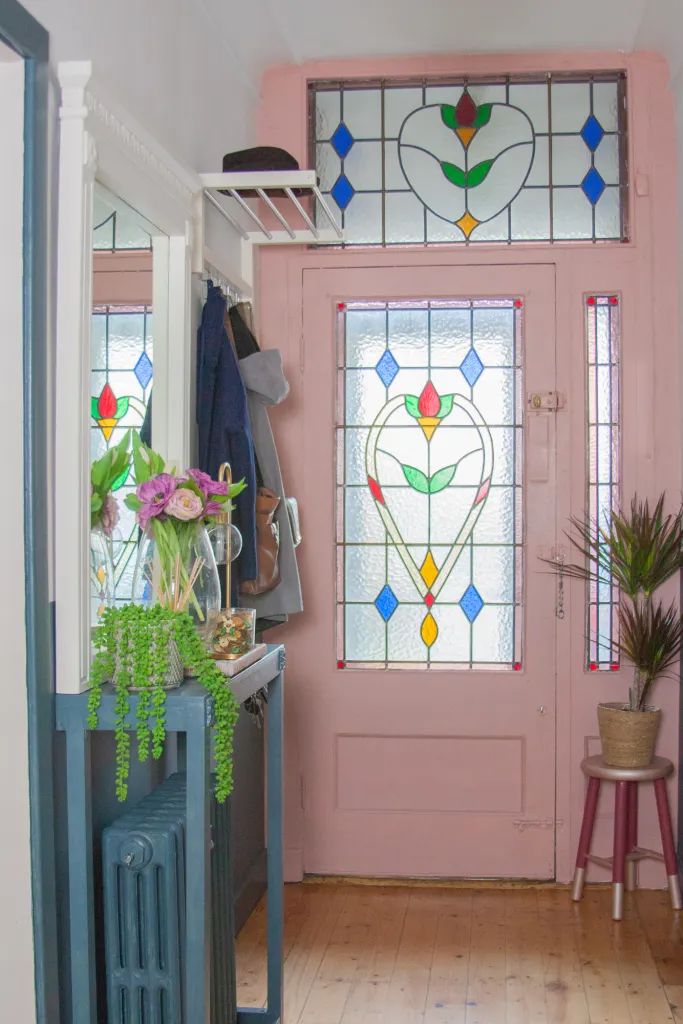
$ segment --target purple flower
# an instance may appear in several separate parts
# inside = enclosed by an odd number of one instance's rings
[[[191,478],[203,494],[207,496],[212,495],[227,495],[228,491],[228,486],[226,482],[220,482],[213,480],[210,475],[198,469],[189,469],[187,472],[188,477]]]
[[[181,487],[176,490],[167,502],[165,510],[166,515],[181,521],[189,521],[198,519],[203,517],[203,501],[196,493],[188,488]]]
[[[142,529],[146,527],[150,519],[158,516],[164,513],[169,500],[178,487],[178,481],[176,477],[166,473],[162,473],[148,481],[140,484],[136,490],[137,496],[143,504],[137,513],[138,522]]]
[[[209,500],[206,503],[204,510],[204,514],[206,517],[215,516],[225,512],[227,507],[225,503]]]

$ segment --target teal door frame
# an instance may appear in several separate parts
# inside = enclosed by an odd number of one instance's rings
[[[15,0],[0,0],[0,38],[24,59],[25,73],[24,128],[23,254],[24,470],[25,604],[32,892],[35,960],[36,1014],[39,1024],[59,1024],[60,1016],[58,987],[54,839],[53,757],[55,714],[53,655],[53,612],[49,592],[48,518],[45,490],[49,478],[48,447],[48,348],[51,338],[47,304],[49,263],[48,182],[49,161],[48,144],[49,36],[45,29]]]

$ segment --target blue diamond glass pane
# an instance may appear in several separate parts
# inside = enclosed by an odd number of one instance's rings
[[[386,387],[391,384],[399,370],[399,366],[396,360],[389,350],[386,350],[375,366],[376,371]]]
[[[344,211],[355,194],[355,190],[346,176],[342,174],[338,177],[331,190],[332,196],[340,209]]]
[[[485,603],[474,585],[470,584],[462,596],[459,603],[461,608],[468,620],[472,623],[477,617]]]
[[[582,181],[581,186],[588,200],[594,205],[598,202],[605,189],[605,183],[599,172],[593,167],[588,172]]]
[[[581,131],[581,136],[584,142],[589,149],[594,152],[602,140],[605,133],[599,121],[591,114],[585,123]]]
[[[478,355],[474,349],[471,349],[459,367],[463,375],[470,386],[474,385],[480,376],[484,368],[482,363]]]
[[[343,159],[348,153],[353,145],[354,140],[349,130],[345,124],[341,122],[336,129],[330,140],[333,147],[338,156]]]
[[[134,372],[137,379],[143,389],[147,387],[153,376],[153,368],[152,363],[147,354],[143,352],[136,364],[134,368]]]
[[[386,584],[375,599],[375,606],[385,622],[389,620],[398,606],[399,602],[390,586]]]

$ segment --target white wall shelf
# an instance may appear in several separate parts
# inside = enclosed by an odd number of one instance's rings
[[[327,201],[320,190],[315,170],[300,171],[236,172],[203,174],[199,175],[205,201],[203,215],[204,221],[209,210],[215,210],[237,235],[240,245],[239,267],[230,268],[224,264],[226,276],[245,284],[248,291],[253,288],[254,245],[340,245],[343,241],[343,233]],[[316,214],[305,207],[311,198],[326,226],[316,225]]]

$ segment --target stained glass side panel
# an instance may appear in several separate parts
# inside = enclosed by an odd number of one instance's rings
[[[118,443],[129,428],[139,430],[143,424],[152,388],[153,374],[152,312],[149,306],[117,306],[94,306],[92,317],[91,430],[91,460],[98,458],[110,447]],[[115,599],[117,603],[129,603],[132,598],[132,579],[137,548],[137,529],[133,513],[124,506],[125,496],[133,490],[132,481],[127,477],[117,482],[115,492],[119,508],[120,518],[114,538]]]
[[[609,529],[613,512],[620,503],[620,414],[619,405],[620,383],[620,313],[619,296],[613,295],[591,295],[586,298],[588,455],[587,474],[587,503],[590,520],[601,528]],[[618,592],[608,571],[603,571],[595,562],[593,569],[601,572],[600,578],[589,583],[587,607],[587,663],[590,669],[608,669],[619,664],[619,654],[613,645],[618,636]]]
[[[316,82],[311,84],[311,151],[323,189],[345,233],[346,244],[365,245],[602,240],[625,240],[625,79],[617,73],[575,78],[553,74],[523,81],[508,77],[487,81],[456,79],[437,81]]]
[[[519,668],[521,661],[523,591],[522,578],[522,302],[511,297],[492,300],[348,303],[339,310],[337,444],[337,590],[338,658],[343,664],[371,668]]]

